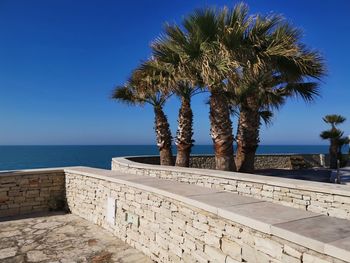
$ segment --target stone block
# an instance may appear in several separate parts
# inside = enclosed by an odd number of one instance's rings
[[[240,245],[226,238],[222,238],[221,243],[221,249],[223,253],[229,256],[233,259],[237,260],[241,260],[242,249]]]
[[[258,251],[257,251],[252,247],[245,244],[243,244],[242,249],[242,258],[245,262],[254,263],[269,263],[271,262],[271,258]]]
[[[195,250],[192,254],[193,257],[200,263],[208,263],[209,259],[210,259],[208,255],[207,254],[200,250]]]
[[[269,255],[273,258],[277,259],[281,259],[282,255],[283,248],[283,245],[276,242],[272,240],[267,237],[255,237],[254,239],[255,245],[255,249],[256,249],[264,253],[265,254]]]
[[[337,202],[341,203],[350,204],[350,196],[346,196],[334,195],[334,201]]]
[[[281,261],[281,262],[286,263],[301,263],[301,259],[297,258],[291,256],[286,254],[282,254]]]
[[[206,245],[205,246],[204,251],[207,256],[208,254],[209,259],[212,261],[219,263],[225,263],[226,259],[226,255],[219,249]]]
[[[283,252],[288,255],[289,255],[298,259],[301,259],[302,257],[302,252],[299,251],[294,248],[291,247],[291,246],[284,244],[283,248]]]
[[[182,257],[183,251],[183,250],[178,244],[170,243],[169,246],[169,250],[180,258]]]
[[[204,242],[209,245],[216,248],[220,248],[220,238],[215,235],[214,233],[210,232],[204,234]]]
[[[0,249],[0,260],[5,260],[7,258],[14,257],[16,255],[18,248],[16,247],[10,247],[8,248]]]
[[[230,258],[232,257],[227,256],[226,259],[225,263],[239,263],[242,261],[237,261],[237,260]]]
[[[303,263],[331,263],[328,260],[324,259],[321,258],[307,253],[303,253],[302,260]]]

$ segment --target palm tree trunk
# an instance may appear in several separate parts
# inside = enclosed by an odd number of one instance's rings
[[[215,157],[216,167],[217,170],[234,171],[236,170],[236,166],[234,162],[233,149],[233,144],[232,123],[230,117],[229,106],[226,97],[222,93],[216,92],[211,94],[210,99],[210,112],[211,132],[211,136],[213,141],[215,153]]]
[[[171,144],[172,139],[168,121],[166,116],[161,106],[156,106],[155,108],[154,106],[155,118],[155,129],[156,133],[157,145],[159,149],[160,155],[160,164],[163,165],[173,166],[174,162],[172,153]]]
[[[193,136],[193,115],[191,107],[191,103],[190,98],[182,98],[181,105],[179,112],[178,121],[178,128],[176,138],[177,151],[176,162],[176,166],[185,167],[189,167],[191,149],[193,145],[192,134]]]
[[[256,151],[258,147],[259,141],[260,115],[259,117],[259,107],[254,96],[248,98],[243,102],[241,104],[237,135],[237,144],[236,163],[238,171],[243,172],[254,172],[254,163]]]
[[[330,168],[333,169],[337,169],[338,150],[338,145],[337,140],[336,138],[332,138],[329,150],[330,160]]]

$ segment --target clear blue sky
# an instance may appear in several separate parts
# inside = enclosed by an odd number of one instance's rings
[[[132,69],[142,60],[149,56],[149,44],[161,31],[165,21],[180,21],[184,15],[199,7],[216,5],[221,6],[225,5],[232,6],[236,1],[214,1],[184,0],[180,1],[160,0],[119,1],[21,0],[0,0],[0,145],[23,144],[153,144],[155,140],[153,129],[153,113],[150,107],[130,107],[111,101],[109,97],[114,86],[123,83]],[[272,11],[283,14],[295,25],[304,30],[304,43],[321,51],[326,59],[329,73],[322,85],[322,97],[312,104],[308,105],[296,100],[289,101],[276,115],[272,126],[264,128],[261,136],[262,144],[324,144],[318,137],[319,132],[326,128],[321,119],[323,115],[331,113],[341,114],[349,118],[348,122],[342,126],[349,133],[350,117],[350,45],[350,1],[328,0],[297,0],[289,1],[273,0],[265,1],[257,0],[248,2],[252,12],[268,12]],[[198,144],[210,144],[208,111],[205,95],[196,97],[193,102],[195,138]],[[174,98],[167,105],[165,109],[174,135],[179,102]],[[234,130],[236,130],[236,120],[234,120]]]

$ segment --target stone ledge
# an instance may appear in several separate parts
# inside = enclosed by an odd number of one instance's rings
[[[116,183],[132,187],[163,196],[179,201],[193,207],[201,209],[221,217],[267,234],[270,234],[275,236],[327,255],[347,261],[350,248],[350,221],[320,215],[320,214],[313,213],[258,200],[255,203],[252,198],[246,199],[240,195],[240,201],[225,207],[221,207],[211,204],[211,200],[214,200],[213,195],[223,195],[222,191],[160,179],[151,178],[146,176],[131,175],[118,172],[92,168],[79,167],[65,169],[65,173],[81,175]],[[225,200],[238,198],[238,194],[226,193]],[[199,197],[208,197],[207,200],[199,200]]]
[[[0,177],[12,176],[23,175],[42,174],[47,174],[51,173],[64,172],[64,169],[68,167],[55,167],[53,168],[41,168],[33,169],[15,170],[4,170],[0,171]]]
[[[329,161],[328,155],[325,159],[321,158],[321,154],[296,154],[298,153],[290,154],[285,154],[282,153],[278,154],[257,154],[255,157],[255,165],[256,169],[298,169],[324,166],[323,159],[327,164]],[[195,154],[190,156],[190,167],[195,168],[211,169],[215,169],[215,159],[213,154]],[[142,163],[153,164],[159,164],[159,156],[151,155],[145,155],[141,156],[128,157],[130,160]]]
[[[242,173],[236,172],[230,172],[214,170],[193,168],[189,168],[169,166],[162,166],[158,165],[144,164],[129,160],[127,159],[131,157],[118,157],[112,159],[112,163],[116,163],[119,165],[131,168],[135,168],[152,170],[157,171],[168,171],[181,173],[186,173],[199,176],[209,176],[215,178],[230,179],[249,182],[254,183],[259,183],[267,185],[277,186],[290,188],[309,191],[316,192],[346,196],[350,196],[350,185],[343,185],[326,183],[314,182],[302,180],[283,178],[274,177],[270,176],[264,176],[253,174]]]

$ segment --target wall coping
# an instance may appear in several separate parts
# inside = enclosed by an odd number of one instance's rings
[[[323,155],[328,155],[328,153],[267,153],[257,153],[256,156],[306,156]],[[150,157],[159,157],[159,155],[149,155],[145,154],[147,155],[128,156],[124,156],[122,157],[127,158]],[[213,157],[216,155],[212,154],[191,154],[191,157]],[[114,157],[117,158],[119,157]],[[176,154],[175,155],[176,157]]]
[[[40,174],[51,173],[64,172],[64,169],[67,167],[54,167],[52,168],[39,168],[33,169],[15,170],[4,170],[0,171],[0,178],[3,177],[13,176],[24,175]]]
[[[295,208],[287,207],[277,204],[256,199],[249,197],[239,197],[248,200],[242,204],[237,204],[229,206],[213,205],[212,199],[214,195],[226,193],[225,200],[222,200],[223,204],[227,200],[234,200],[240,196],[237,194],[183,183],[170,181],[165,179],[151,178],[146,176],[127,174],[116,171],[85,167],[74,167],[65,169],[65,173],[90,177],[129,186],[173,199],[188,205],[214,214],[222,218],[248,227],[286,240],[327,255],[347,261],[350,257],[350,253],[347,241],[350,237],[347,233],[350,231],[350,221],[342,219],[334,218],[307,211],[301,211]],[[308,224],[307,220],[315,220],[320,224],[313,224],[302,231],[297,228],[289,227],[297,222]],[[270,211],[268,218],[264,218],[266,208]],[[346,229],[344,235],[335,229]],[[319,231],[318,228],[325,228],[329,228],[329,231]],[[253,210],[250,205],[257,205]],[[332,231],[332,237],[330,241],[329,236]],[[204,199],[198,199],[198,196],[204,197]],[[249,200],[256,200],[255,203]],[[246,211],[242,213],[242,208]]]
[[[350,185],[345,185],[326,183],[309,181],[297,179],[284,178],[278,177],[261,175],[244,173],[213,170],[207,169],[193,168],[189,168],[169,166],[162,166],[158,165],[146,164],[130,160],[127,158],[143,157],[147,156],[130,156],[128,157],[117,157],[112,159],[112,162],[116,162],[120,165],[132,168],[145,169],[157,171],[164,171],[189,173],[194,175],[203,176],[207,176],[215,178],[228,179],[241,181],[245,181],[253,183],[259,183],[273,186],[277,186],[290,188],[308,191],[339,195],[346,196],[350,196]]]

